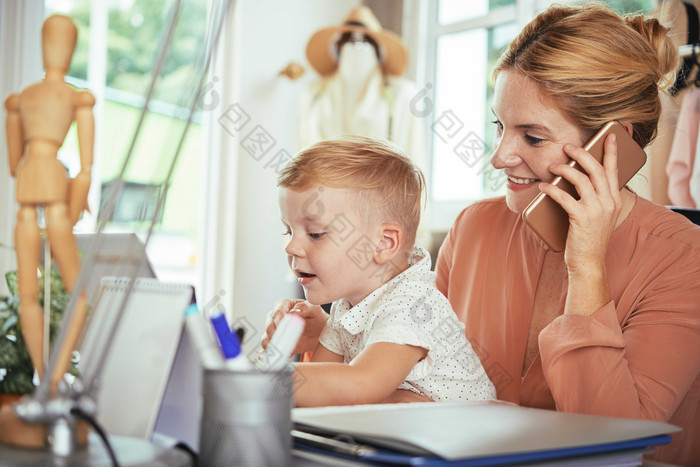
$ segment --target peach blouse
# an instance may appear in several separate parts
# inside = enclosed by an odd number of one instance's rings
[[[612,301],[589,316],[563,314],[565,295],[561,301],[558,315],[539,335],[539,353],[523,377],[522,372],[536,288],[547,247],[506,205],[504,197],[473,203],[459,215],[440,250],[436,268],[436,285],[448,298],[461,321],[465,323],[467,336],[497,390],[497,398],[527,406],[582,413],[668,421],[685,429],[673,437],[673,443],[657,448],[654,459],[684,465],[700,464],[700,332],[700,228],[664,207],[638,197],[630,215],[613,233],[608,250],[607,271]]]

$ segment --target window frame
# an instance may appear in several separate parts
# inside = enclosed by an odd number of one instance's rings
[[[515,0],[514,4],[493,9],[483,15],[446,24],[440,24],[438,18],[439,0],[405,0],[404,17],[404,37],[410,49],[415,51],[408,75],[420,83],[419,88],[427,91],[426,102],[434,103],[436,98],[436,78],[438,39],[442,36],[483,28],[487,29],[505,25],[509,23],[516,23],[519,31],[541,11],[553,3],[571,5],[586,3],[581,0]],[[425,145],[428,156],[426,160],[426,176],[428,184],[428,225],[431,231],[438,233],[448,231],[454,220],[464,208],[479,199],[463,199],[447,201],[435,201],[431,187],[435,182],[432,168],[434,156],[434,134],[431,127],[436,118],[436,108],[423,122],[425,135]]]

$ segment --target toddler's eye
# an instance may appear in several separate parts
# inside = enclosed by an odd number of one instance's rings
[[[326,234],[323,232],[319,232],[321,233],[308,233],[309,237],[315,240],[317,240],[323,237]]]
[[[284,236],[291,235],[291,231],[288,229],[281,234]]]

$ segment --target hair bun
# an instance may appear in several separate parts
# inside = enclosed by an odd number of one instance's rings
[[[671,86],[675,81],[675,74],[680,64],[678,52],[678,48],[668,35],[669,30],[664,26],[655,18],[650,18],[639,15],[625,17],[625,21],[631,28],[635,30],[643,36],[655,52],[657,57],[658,66],[655,72],[658,76],[657,83],[661,89],[665,89]]]

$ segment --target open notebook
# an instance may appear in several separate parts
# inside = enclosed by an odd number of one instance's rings
[[[130,289],[131,278],[121,277],[106,277],[101,280],[99,296],[80,349],[82,354],[81,369],[85,377],[94,378],[99,382],[97,394],[98,411],[97,418],[109,434],[149,439],[153,433],[181,339],[185,308],[193,301],[193,287],[187,284],[167,283],[150,278],[137,278]],[[104,350],[104,343],[111,340],[103,365],[97,356]],[[125,299],[123,315],[117,320],[117,314]],[[195,366],[191,371],[196,375],[201,369]]]
[[[315,408],[298,408],[293,410],[293,421],[297,430],[333,437],[340,435],[342,440],[349,437],[357,443],[364,443],[409,456],[456,461],[474,460],[475,465],[495,465],[604,454],[615,456],[633,451],[641,461],[641,453],[649,446],[668,443],[671,438],[667,435],[680,429],[667,423],[567,413],[523,407],[501,402],[463,402],[459,403],[423,403]]]

